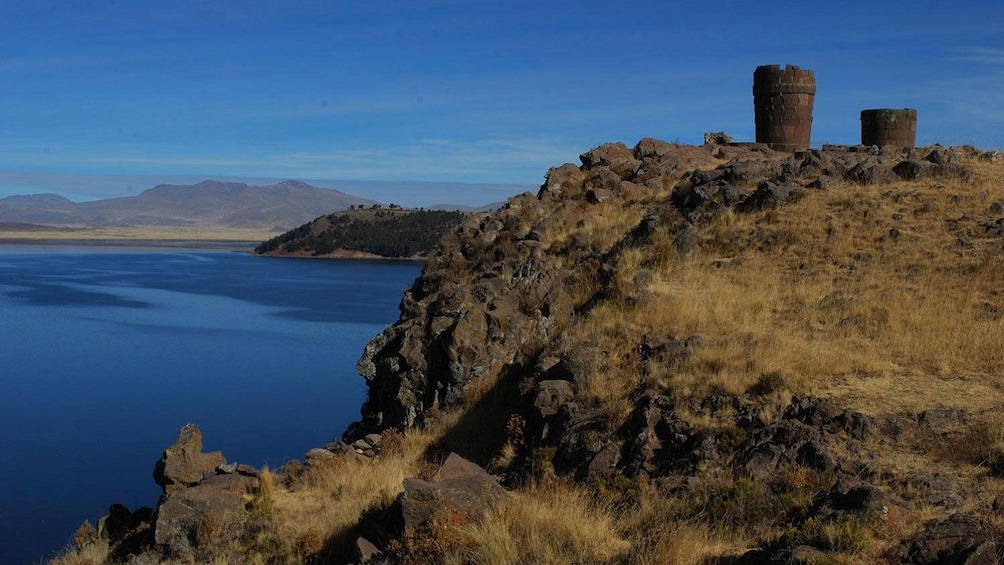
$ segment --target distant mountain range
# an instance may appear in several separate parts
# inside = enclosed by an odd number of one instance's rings
[[[267,186],[252,186],[243,183],[206,180],[194,185],[159,185],[134,196],[77,203],[56,194],[42,194],[26,196],[11,196],[0,199],[0,222],[82,227],[134,227],[139,226],[286,230],[327,214],[354,206],[372,206],[376,201],[356,197],[333,189],[318,188],[302,182],[289,180]]]

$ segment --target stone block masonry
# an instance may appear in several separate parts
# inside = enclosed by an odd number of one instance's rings
[[[811,134],[812,114],[816,85],[813,71],[790,65],[783,67],[776,65],[763,65],[755,70],[753,87],[756,131],[756,142],[768,144],[772,149],[780,151],[792,151],[809,148]]]

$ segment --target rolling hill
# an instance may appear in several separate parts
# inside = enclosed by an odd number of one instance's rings
[[[54,194],[9,197],[0,199],[0,222],[21,223],[98,228],[148,226],[285,230],[325,214],[355,206],[370,206],[374,201],[352,196],[336,190],[317,188],[302,182],[290,180],[267,186],[252,186],[242,183],[207,180],[194,185],[158,185],[135,196],[76,203]]]

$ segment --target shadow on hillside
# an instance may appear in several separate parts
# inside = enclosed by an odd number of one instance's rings
[[[486,468],[500,451],[512,432],[521,433],[519,421],[513,417],[526,418],[520,411],[520,393],[518,384],[527,366],[517,362],[506,367],[497,382],[493,385],[473,404],[467,408],[461,419],[438,440],[427,449],[423,457],[428,461],[442,462],[451,451]]]

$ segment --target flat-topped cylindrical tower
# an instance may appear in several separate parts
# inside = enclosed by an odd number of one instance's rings
[[[916,139],[917,113],[915,109],[906,108],[902,109],[870,109],[861,111],[861,141],[864,146],[894,146],[904,148],[914,148]]]
[[[778,65],[765,65],[755,68],[753,86],[756,132],[756,142],[768,144],[772,149],[783,151],[794,151],[800,149],[808,149],[810,145],[812,114],[816,85],[813,71],[789,65],[782,68]]]

